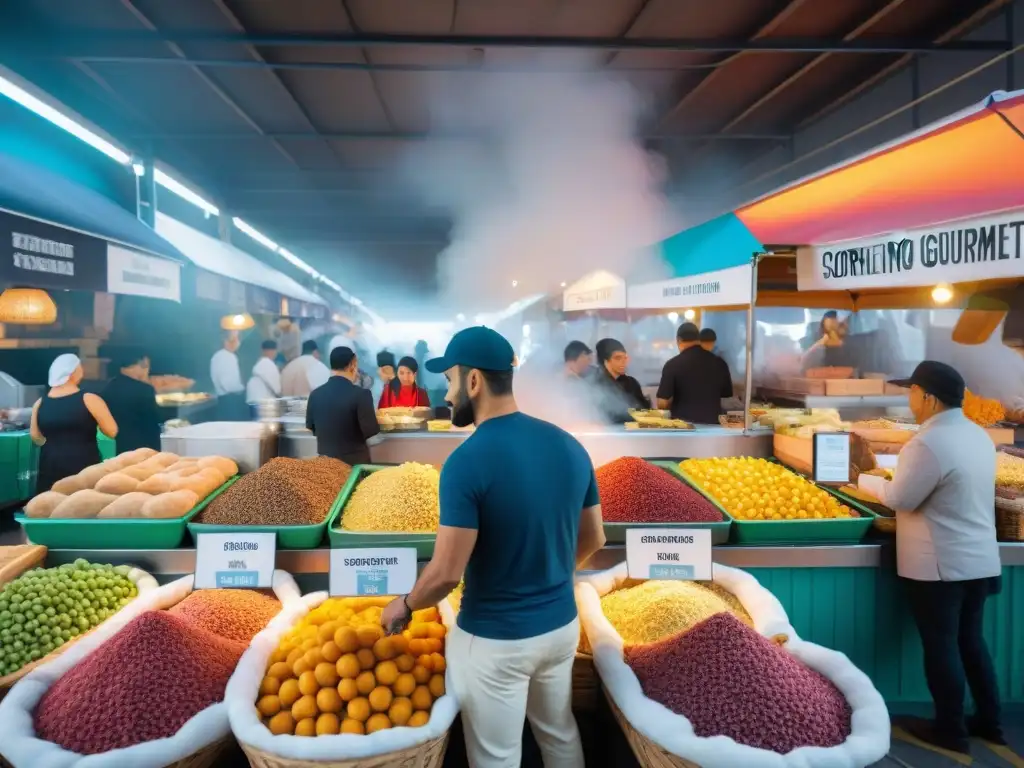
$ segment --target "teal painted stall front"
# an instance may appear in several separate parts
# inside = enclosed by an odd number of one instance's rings
[[[894,713],[913,711],[931,701],[924,678],[921,646],[912,620],[906,607],[901,584],[893,571],[887,568],[853,567],[849,568],[749,568],[750,572],[781,601],[796,631],[802,638],[842,652],[871,677]],[[1024,704],[1024,566],[1004,567],[1002,593],[990,599],[986,607],[986,637],[995,662],[1004,703]]]

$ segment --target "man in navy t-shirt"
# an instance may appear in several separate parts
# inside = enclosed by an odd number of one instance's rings
[[[474,768],[519,768],[523,723],[528,717],[547,766],[583,768],[582,746],[571,708],[572,666],[580,632],[572,584],[575,568],[605,544],[596,481],[588,453],[571,435],[548,423],[519,413],[512,391],[514,349],[499,333],[483,327],[465,328],[452,339],[443,357],[426,362],[427,370],[446,375],[453,425],[476,424],[476,431],[447,459],[440,478],[440,523],[433,557],[411,593],[387,605],[381,619],[386,629],[403,625],[413,611],[438,603],[464,578],[465,588],[458,623],[448,637],[449,679],[461,706],[470,765]]]

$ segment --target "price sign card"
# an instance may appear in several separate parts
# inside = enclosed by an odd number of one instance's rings
[[[249,588],[271,588],[276,557],[276,533],[263,533],[203,533],[198,535],[197,541],[194,589]]]
[[[331,596],[373,596],[406,594],[413,589],[418,573],[416,548],[400,548],[331,549],[330,556],[329,592]]]
[[[820,432],[813,435],[813,478],[815,482],[829,484],[845,484],[850,482],[850,469],[851,437],[849,433],[828,433]]]
[[[626,548],[628,573],[631,578],[670,580],[712,580],[712,547],[711,530],[704,528],[681,529],[675,528],[631,528],[626,530]]]

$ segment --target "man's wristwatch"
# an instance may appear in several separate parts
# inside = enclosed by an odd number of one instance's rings
[[[404,594],[402,599],[403,604],[407,612],[407,615],[411,618],[413,613],[413,609],[410,606],[408,602],[409,594]]]

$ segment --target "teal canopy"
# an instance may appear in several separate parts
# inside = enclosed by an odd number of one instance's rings
[[[670,276],[675,278],[701,274],[749,263],[753,255],[764,251],[764,247],[734,213],[728,213],[691,228],[682,231],[664,240],[660,245],[663,257],[670,268]]]

